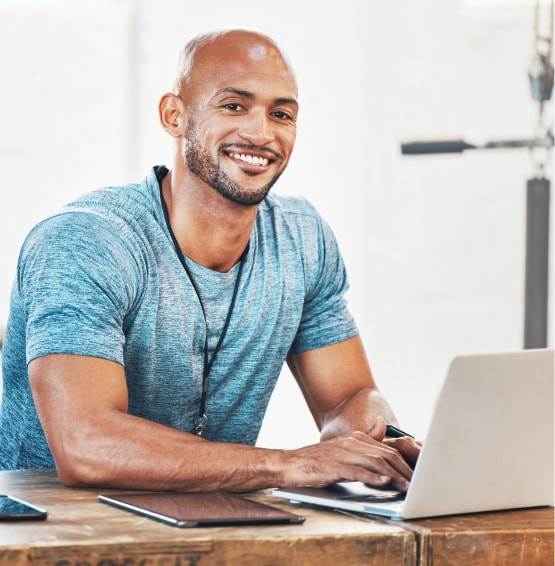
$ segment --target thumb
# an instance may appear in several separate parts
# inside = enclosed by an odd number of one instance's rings
[[[385,436],[386,430],[386,423],[383,417],[377,417],[372,426],[368,431],[367,434],[377,441],[381,442]]]

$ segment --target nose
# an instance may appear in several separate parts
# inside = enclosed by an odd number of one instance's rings
[[[252,110],[245,117],[237,134],[248,143],[259,146],[263,146],[271,142],[275,139],[272,126],[265,111]]]

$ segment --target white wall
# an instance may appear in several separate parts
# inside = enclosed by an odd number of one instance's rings
[[[344,253],[351,279],[350,306],[358,322],[377,381],[392,403],[403,427],[424,436],[437,391],[454,354],[522,348],[524,278],[525,180],[535,172],[526,150],[475,152],[452,156],[401,157],[399,143],[410,139],[462,137],[474,142],[534,136],[537,110],[529,92],[526,71],[533,54],[533,1],[509,2],[446,0],[342,0],[284,0],[275,6],[250,0],[189,2],[169,0],[127,2],[123,0],[60,0],[51,2],[0,0],[0,67],[5,71],[0,91],[0,158],[3,163],[0,214],[0,324],[6,320],[10,288],[21,243],[30,226],[74,196],[96,186],[139,179],[153,163],[170,162],[170,143],[158,125],[156,107],[159,96],[171,86],[178,48],[192,35],[212,28],[249,27],[273,35],[289,53],[298,74],[302,107],[297,145],[291,165],[276,190],[304,194],[317,205],[334,229]],[[260,442],[268,446],[295,446],[317,440],[317,432],[289,375],[285,371],[268,412]],[[141,9],[135,22],[138,45],[131,40],[132,4]]]

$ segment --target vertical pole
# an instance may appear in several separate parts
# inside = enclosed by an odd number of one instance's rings
[[[548,314],[548,283],[549,261],[549,225],[550,203],[550,180],[543,177],[530,179],[527,182],[526,237],[525,306],[524,337],[524,348],[545,348],[547,344]]]

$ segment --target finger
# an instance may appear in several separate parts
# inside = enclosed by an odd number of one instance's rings
[[[404,492],[408,490],[409,484],[407,480],[398,476],[395,480],[390,476],[397,475],[395,471],[390,468],[389,470],[390,474],[383,474],[376,471],[369,470],[365,465],[357,464],[344,464],[337,467],[336,472],[340,475],[331,482],[325,482],[320,485],[328,485],[331,483],[346,481],[356,481],[378,488],[390,487],[399,491]]]
[[[369,474],[390,478],[391,484],[400,491],[407,491],[408,483],[412,476],[412,469],[396,449],[376,441],[362,433],[357,433],[348,438],[344,438],[342,444],[344,449],[349,451],[344,462],[364,469],[365,479],[356,478],[371,485],[382,485],[384,480],[377,481],[376,477]]]
[[[419,451],[419,446],[414,440],[409,437],[405,437],[393,439],[386,439],[381,442],[364,433],[359,432],[355,432],[350,435],[354,442],[358,441],[368,446],[364,447],[357,447],[366,452],[370,451],[373,454],[378,454],[388,461],[391,466],[402,474],[409,480],[412,475],[412,470],[404,455],[400,452],[399,447],[406,449],[416,458]],[[407,442],[403,441],[407,441],[411,448],[412,452],[407,447]]]
[[[367,433],[371,437],[381,442],[385,436],[386,430],[386,424],[385,420],[381,417],[377,417],[372,426]]]
[[[422,445],[422,441],[416,441],[409,437],[400,437],[402,438],[386,439],[383,443],[396,449],[410,466],[414,469],[420,453]]]
[[[360,481],[365,484],[377,488],[382,488],[390,486],[392,483],[392,478],[386,475],[382,475],[370,472],[367,471],[365,479]],[[399,491],[406,492],[408,488],[404,489],[398,488],[392,485],[391,487],[396,489]]]
[[[380,475],[379,482],[373,485],[391,484],[395,489],[404,492],[408,490],[410,479],[412,476],[412,470],[402,458],[398,454],[395,458],[388,459],[388,457],[381,457],[374,455],[371,458],[372,462],[367,467],[367,469]],[[390,478],[390,481],[383,481],[383,478]]]
[[[414,470],[415,466],[421,451],[422,444],[408,437],[400,439],[397,444],[397,448],[399,452]]]

